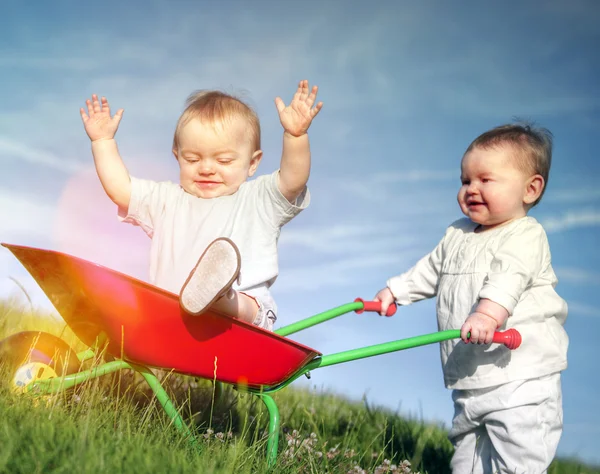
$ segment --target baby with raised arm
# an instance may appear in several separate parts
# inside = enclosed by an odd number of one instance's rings
[[[114,138],[123,114],[120,108],[112,117],[107,99],[93,96],[80,111],[85,130],[91,141],[95,166],[102,185],[109,198],[117,205],[120,219],[141,227],[152,240],[150,256],[150,283],[179,295],[180,305],[188,314],[199,315],[207,309],[272,330],[278,310],[269,290],[278,275],[277,244],[281,228],[310,204],[310,195],[307,186],[310,170],[310,149],[307,130],[322,107],[322,102],[315,104],[318,87],[309,88],[308,81],[302,80],[288,107],[278,96],[275,101],[283,129],[283,149],[279,170],[248,181],[255,173],[263,155],[260,145],[260,124],[256,113],[240,99],[219,91],[200,91],[190,96],[176,126],[172,150],[180,169],[180,183],[150,181],[130,176],[121,158]]]
[[[561,371],[567,368],[568,337],[563,327],[567,314],[567,304],[555,291],[557,279],[551,265],[551,256],[545,229],[527,212],[541,200],[548,180],[552,154],[552,134],[547,130],[519,124],[508,124],[485,132],[472,142],[463,156],[461,166],[461,187],[458,193],[458,205],[467,217],[452,223],[435,249],[408,271],[387,281],[387,286],[376,295],[383,315],[391,303],[406,305],[427,298],[438,297],[436,306],[439,331],[461,327],[462,344],[457,341],[441,342],[440,351],[446,388],[452,389],[455,412],[449,437],[455,447],[451,465],[455,473],[545,473],[555,454],[562,431]],[[494,331],[515,327],[522,335],[522,346],[512,352],[502,345],[491,344]]]

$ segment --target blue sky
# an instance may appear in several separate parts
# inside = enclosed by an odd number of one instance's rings
[[[149,241],[140,229],[117,223],[115,208],[104,195],[95,175],[88,139],[80,122],[79,109],[93,92],[107,96],[113,107],[126,109],[116,140],[130,172],[138,177],[177,181],[178,173],[170,148],[175,123],[189,92],[212,87],[243,94],[256,109],[262,122],[264,157],[259,169],[266,174],[278,167],[282,133],[273,100],[278,94],[288,103],[300,78],[319,85],[324,108],[310,130],[313,158],[310,207],[283,229],[280,245],[281,274],[273,289],[279,305],[281,326],[360,297],[371,298],[389,277],[406,270],[439,241],[446,226],[461,215],[454,198],[459,186],[459,160],[470,141],[485,130],[518,117],[536,121],[555,133],[554,162],[544,200],[531,214],[547,227],[560,294],[570,307],[566,328],[570,336],[569,367],[563,376],[565,427],[558,453],[600,463],[597,442],[600,437],[598,346],[600,315],[594,295],[600,290],[600,199],[597,139],[600,129],[600,61],[596,52],[600,39],[600,4],[594,1],[549,1],[526,4],[514,1],[491,5],[487,2],[280,2],[104,2],[100,5],[63,1],[5,6],[0,22],[0,241],[61,250],[147,280]],[[430,346],[314,371],[309,385],[376,403],[449,426],[453,410],[449,391],[443,387],[438,348]],[[436,331],[433,300],[400,309],[394,318],[352,314],[299,334],[296,339],[327,353]],[[49,305],[40,290],[7,250],[0,251],[0,297],[18,292],[10,276],[22,283],[38,305]]]

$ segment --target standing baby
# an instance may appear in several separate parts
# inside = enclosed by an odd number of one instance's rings
[[[260,124],[256,113],[240,99],[219,91],[201,91],[191,95],[176,125],[172,150],[180,169],[180,183],[150,181],[130,176],[120,155],[114,138],[124,112],[120,108],[112,117],[107,99],[93,96],[80,111],[85,130],[90,139],[96,170],[106,194],[118,207],[118,215],[121,220],[141,227],[152,240],[150,255],[150,283],[179,295],[180,305],[189,314],[197,315],[208,309],[271,330],[276,319],[277,308],[269,289],[278,275],[277,243],[282,227],[309,205],[310,195],[307,186],[311,159],[308,129],[322,107],[322,101],[315,104],[318,88],[302,80],[288,107],[278,96],[275,101],[283,129],[283,150],[279,170],[248,181],[255,173],[263,155],[260,140]]]
[[[405,273],[388,279],[386,287],[377,294],[383,315],[392,302],[405,305],[427,298],[437,297],[437,318],[440,331],[461,327],[461,337],[466,344],[451,341],[441,342],[440,349],[445,383],[452,391],[455,413],[449,436],[455,447],[451,470],[456,473],[545,473],[555,454],[562,431],[562,406],[561,373],[567,366],[568,338],[563,326],[567,315],[567,304],[555,291],[557,280],[551,264],[551,255],[547,237],[542,225],[527,213],[540,202],[548,181],[552,155],[552,135],[548,130],[524,124],[506,124],[484,132],[471,143],[462,158],[458,204],[466,217],[451,224],[436,248]],[[522,345],[513,352],[501,345],[491,344],[494,331],[514,327],[522,334]]]

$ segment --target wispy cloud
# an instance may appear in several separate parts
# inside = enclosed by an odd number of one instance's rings
[[[598,306],[594,306],[577,302],[568,302],[568,311],[570,316],[573,315],[583,316],[590,317],[600,317],[600,309]]]
[[[82,170],[86,166],[82,163],[59,157],[54,154],[44,150],[35,148],[10,139],[6,137],[0,136],[0,160],[13,166],[18,162],[24,161],[31,164],[42,165],[60,171],[67,173],[71,173]]]
[[[56,211],[54,206],[37,201],[25,195],[19,195],[2,188],[0,188],[0,223],[2,223],[2,232],[0,236],[3,240],[15,238],[20,235],[31,235],[44,236],[48,235],[48,230],[51,229]]]
[[[566,267],[555,267],[555,271],[559,280],[579,284],[596,285],[600,284],[600,273],[598,272],[590,271],[582,268]]]
[[[0,66],[8,68],[15,68],[15,67],[28,69],[49,71],[54,70],[64,73],[65,71],[86,73],[99,67],[97,62],[89,57],[68,57],[26,56],[22,54],[15,53],[9,54],[5,53],[0,55]]]
[[[283,231],[280,240],[280,252],[288,257],[290,263],[282,273],[276,284],[276,292],[310,291],[337,288],[356,283],[358,275],[364,279],[368,278],[369,273],[378,274],[383,270],[388,271],[392,268],[400,270],[414,263],[429,250],[419,235],[413,232],[405,232],[395,223],[384,223],[358,225],[353,223],[341,223],[329,225],[304,227]],[[301,258],[296,258],[293,247],[304,247]],[[380,278],[383,283],[386,276]]]
[[[342,178],[334,185],[345,192],[365,200],[372,201],[376,201],[389,200],[391,196],[398,194],[398,189],[395,185],[404,185],[417,184],[425,186],[433,187],[444,183],[451,184],[458,181],[458,172],[455,170],[434,170],[412,169],[414,170],[381,172],[363,176],[359,178],[351,177]],[[416,204],[416,199],[412,204]]]
[[[540,221],[548,233],[561,232],[577,228],[588,227],[592,227],[600,225],[600,210],[592,209],[585,209],[587,210],[568,211],[559,216],[540,217]]]
[[[366,223],[362,225],[340,223],[331,225],[306,227],[282,232],[280,242],[281,246],[301,246],[309,249],[319,254],[347,254],[368,253],[375,249],[379,251],[388,248],[414,244],[417,240],[415,236],[399,233],[397,226],[385,223],[381,224]]]
[[[401,172],[398,171],[382,173],[377,173],[368,178],[374,185],[381,184],[404,183],[429,183],[453,181],[458,181],[459,174],[457,170],[408,170]]]
[[[314,265],[308,265],[300,267],[292,267],[287,269],[284,275],[277,280],[276,291],[282,293],[291,292],[324,290],[356,283],[358,277],[365,278],[365,274],[370,270],[382,269],[393,264],[400,268],[408,267],[408,262],[415,259],[417,252],[413,250],[407,251],[397,251],[392,253],[382,252],[374,252],[356,257],[350,257],[324,262]],[[381,275],[381,283],[385,284],[385,278],[391,275]]]
[[[551,190],[543,199],[547,201],[565,203],[572,202],[586,202],[600,199],[600,188],[582,188],[580,189],[565,189]]]

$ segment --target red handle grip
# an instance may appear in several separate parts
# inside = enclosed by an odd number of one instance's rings
[[[519,347],[522,341],[521,335],[516,329],[512,328],[502,332],[499,331],[494,333],[493,340],[494,343],[504,344],[508,349],[513,350]]]
[[[363,303],[363,308],[354,311],[358,314],[364,313],[364,311],[381,313],[381,301],[365,301],[361,298],[357,298],[353,301]],[[389,317],[395,314],[397,309],[397,305],[393,303],[387,308],[386,316]]]

